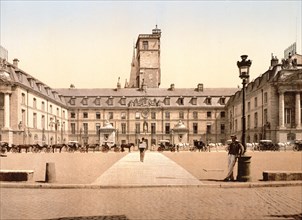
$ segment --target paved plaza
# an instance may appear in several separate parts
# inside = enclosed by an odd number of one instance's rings
[[[264,169],[281,168],[276,164],[280,164],[285,170],[301,170],[302,153],[298,152],[257,152],[252,154],[254,164],[251,168],[253,182],[247,183],[241,183],[237,182],[227,183],[221,181],[226,173],[226,152],[167,152],[161,153],[147,151],[143,164],[139,159],[139,153],[137,151],[130,153],[71,153],[39,154],[8,154],[6,158],[1,158],[1,169],[34,169],[36,176],[32,182],[14,183],[1,182],[1,204],[0,213],[1,219],[160,219],[302,219],[302,181],[280,182],[265,182],[260,180],[258,169]],[[51,184],[43,182],[46,162],[55,162],[57,182]]]

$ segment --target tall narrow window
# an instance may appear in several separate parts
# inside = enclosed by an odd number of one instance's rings
[[[225,132],[225,124],[221,124],[220,127],[221,134],[224,134]]]
[[[207,134],[211,134],[211,125],[207,125],[206,132]]]
[[[285,124],[291,124],[292,110],[291,108],[285,108],[285,113],[284,111],[285,116],[284,120],[285,118]]]
[[[71,134],[75,134],[76,129],[75,128],[75,123],[71,123]]]
[[[21,101],[24,106],[25,104],[25,95],[26,94],[22,93],[22,100]]]
[[[135,132],[136,134],[140,134],[140,123],[136,123],[135,126]]]
[[[46,102],[42,101],[41,106],[41,110],[44,111],[45,111],[45,103]]]
[[[165,134],[170,134],[170,123],[165,123]]]
[[[258,126],[258,114],[256,111],[254,114],[254,128],[257,128]]]
[[[148,50],[148,41],[143,41],[143,48],[144,50]]]
[[[100,128],[100,123],[96,123],[96,133],[98,136]]]
[[[268,113],[267,109],[264,109],[263,114],[263,118],[265,124],[268,120]]]
[[[42,115],[41,120],[41,128],[44,129],[45,129],[45,117],[46,116]]]
[[[126,123],[121,123],[122,133],[122,134],[126,134]]]
[[[197,134],[198,132],[198,123],[193,123],[193,134]]]
[[[156,134],[156,123],[151,123],[151,134]]]
[[[37,108],[37,103],[36,98],[33,98],[33,108],[37,109],[35,108]]]
[[[87,135],[88,133],[88,123],[83,123],[84,134]]]
[[[268,100],[268,93],[266,91],[264,94],[263,100],[264,98],[263,102],[264,100],[264,104],[267,104]]]
[[[35,113],[33,113],[33,128],[37,128],[37,114]]]

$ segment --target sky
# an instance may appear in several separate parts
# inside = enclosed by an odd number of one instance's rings
[[[52,88],[68,88],[72,83],[77,88],[115,88],[119,77],[123,87],[126,79],[129,81],[133,50],[133,46],[139,34],[151,34],[156,24],[161,30],[161,72],[162,76],[160,88],[168,88],[171,84],[175,84],[175,88],[195,88],[198,83],[203,83],[205,88],[220,88],[241,86],[241,81],[236,63],[241,60],[240,56],[246,54],[252,62],[250,73],[251,81],[269,69],[272,54],[281,60],[284,56],[284,50],[296,41],[297,53],[301,54],[302,1],[162,1],[29,1],[8,1],[0,0],[0,44],[8,50],[8,61],[12,63],[13,58],[19,59],[19,68]]]

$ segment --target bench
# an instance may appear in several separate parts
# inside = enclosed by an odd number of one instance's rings
[[[33,176],[34,172],[33,170],[0,170],[0,181],[29,181],[33,180]]]
[[[287,181],[298,180],[302,180],[302,171],[264,171],[263,174],[263,180],[266,181]]]

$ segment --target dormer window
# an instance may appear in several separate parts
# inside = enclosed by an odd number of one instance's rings
[[[170,97],[167,96],[164,100],[164,104],[166,105],[170,105]]]
[[[41,91],[42,89],[42,84],[41,83],[37,83],[38,90]]]
[[[178,104],[180,105],[184,105],[184,98],[181,96],[178,100]]]
[[[195,97],[194,96],[191,100],[191,104],[193,105],[197,105],[197,98]]]
[[[111,95],[108,99],[108,105],[113,105],[113,97]]]
[[[84,97],[82,101],[83,106],[84,105],[88,105],[88,98],[86,97]]]
[[[95,100],[95,105],[100,105],[100,97],[97,97]]]
[[[45,89],[48,96],[49,94],[50,88],[49,87],[45,87]]]
[[[221,97],[220,99],[220,103],[221,105],[225,105],[225,97]]]
[[[211,105],[212,103],[212,98],[211,97],[207,97],[205,101],[205,102],[207,105]]]
[[[17,73],[19,81],[22,82],[23,80],[23,76],[22,72],[18,72],[18,75]]]
[[[72,97],[69,102],[71,106],[72,105],[75,105],[75,97]]]
[[[123,96],[120,101],[121,106],[122,105],[126,105],[126,98]]]
[[[33,89],[34,85],[34,81],[35,80],[31,79],[29,81],[30,83],[30,85]]]

